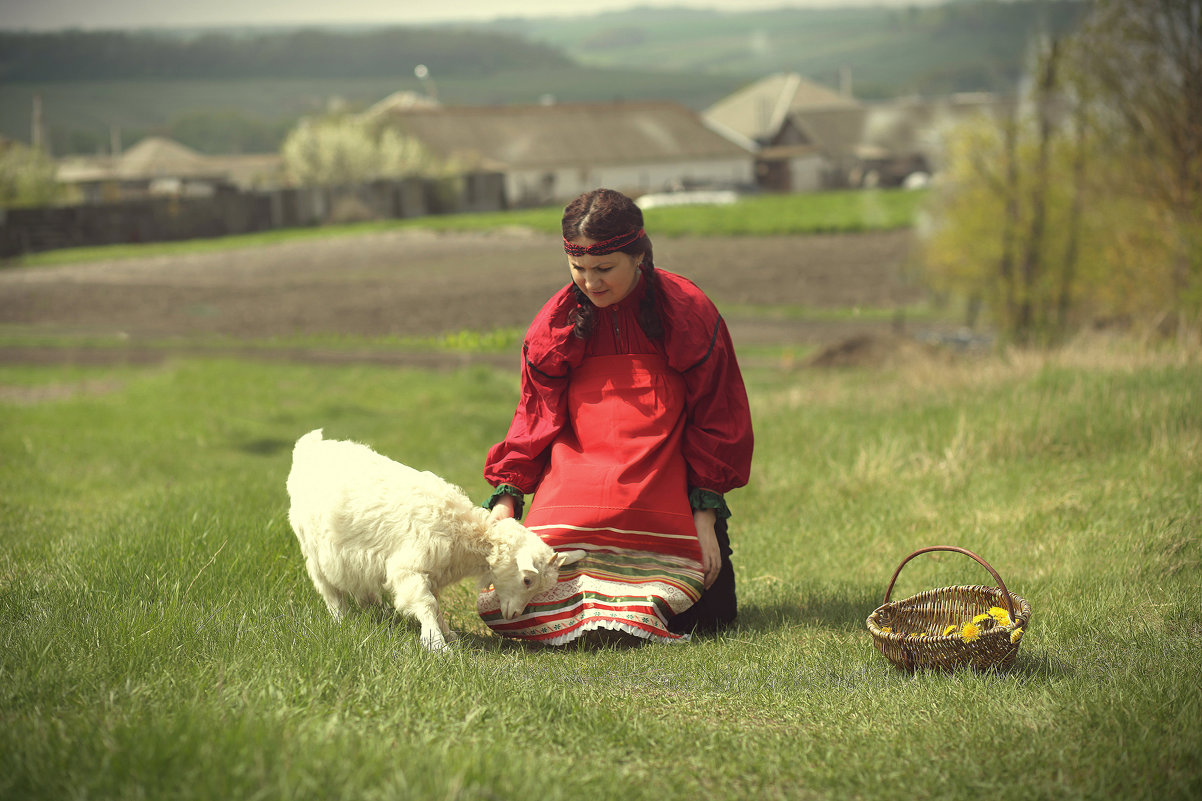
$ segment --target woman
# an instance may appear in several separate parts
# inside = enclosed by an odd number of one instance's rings
[[[515,621],[502,619],[491,591],[480,595],[479,614],[500,635],[562,645],[590,632],[621,632],[621,636],[663,641],[684,640],[693,629],[712,630],[735,619],[736,603],[726,522],[730,514],[723,495],[748,481],[753,440],[747,397],[726,326],[711,301],[687,279],[655,268],[640,208],[622,193],[600,188],[579,197],[566,207],[561,227],[572,282],[552,297],[532,322],[524,342],[520,400],[506,438],[489,450],[483,475],[496,489],[488,504],[494,516],[520,516],[525,494],[536,493],[524,523],[557,550],[584,548],[589,556],[562,572],[556,589],[535,598]]]

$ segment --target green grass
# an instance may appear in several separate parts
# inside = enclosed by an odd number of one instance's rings
[[[285,478],[292,440],[312,427],[370,443],[389,456],[438,472],[482,498],[480,462],[507,425],[517,390],[515,375],[484,369],[431,373],[362,366],[325,367],[182,358],[157,367],[74,368],[0,367],[0,798],[401,798],[919,798],[946,799],[1196,798],[1202,790],[1202,545],[1202,367],[1197,356],[1109,348],[993,358],[951,366],[919,364],[889,372],[748,369],[758,443],[752,483],[730,497],[742,615],[733,631],[684,646],[617,650],[532,650],[498,641],[479,624],[468,584],[445,593],[452,625],[466,635],[454,652],[437,658],[419,650],[416,627],[365,612],[334,625],[309,582],[286,518]],[[981,553],[1035,610],[1014,671],[1005,675],[905,675],[874,651],[864,625],[899,560],[919,546],[957,544]],[[989,579],[967,558],[947,554],[918,558],[904,569],[894,595]]]
[[[500,328],[486,331],[463,329],[433,336],[408,336],[386,335],[371,337],[357,337],[333,333],[317,334],[298,334],[258,339],[252,339],[223,335],[151,338],[138,338],[138,348],[157,349],[166,354],[182,351],[237,355],[295,349],[314,349],[368,353],[407,351],[424,353],[432,351],[474,354],[509,352],[520,345],[524,332],[517,328]],[[25,326],[7,326],[0,324],[0,347],[33,348],[66,348],[108,350],[127,350],[130,345],[130,337],[121,335],[33,332]]]
[[[730,206],[684,206],[649,209],[645,215],[646,227],[657,236],[749,236],[829,233],[846,233],[903,228],[912,225],[926,196],[926,191],[848,191],[805,194],[747,196]],[[216,238],[170,242],[63,249],[21,256],[6,263],[12,266],[40,266],[148,256],[220,251],[235,248],[264,246],[289,241],[336,236],[354,236],[373,232],[416,229],[449,232],[487,232],[502,228],[524,228],[547,234],[559,234],[562,206],[501,212],[456,214],[318,227],[288,229]]]
[[[843,190],[830,192],[748,196],[729,206],[667,207],[649,210],[645,215],[647,229],[657,235],[679,236],[684,235],[775,235],[829,233],[847,233],[904,228],[912,225],[926,196],[927,191],[883,190],[869,191]]]

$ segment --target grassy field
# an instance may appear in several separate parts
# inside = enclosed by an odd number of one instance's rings
[[[360,366],[329,367],[188,359],[145,368],[0,367],[0,798],[341,799],[677,798],[1192,799],[1202,794],[1202,404],[1199,354],[1111,344],[1080,345],[1052,355],[1010,354],[951,365],[920,362],[892,371],[748,370],[758,444],[752,483],[730,497],[742,615],[733,631],[683,646],[617,650],[531,650],[492,638],[475,617],[473,590],[464,584],[445,596],[453,627],[466,634],[452,654],[431,657],[417,647],[417,627],[365,612],[335,626],[309,582],[287,521],[284,483],[292,440],[314,427],[371,444],[394,458],[437,472],[482,497],[482,454],[504,431],[516,397],[516,376],[483,368],[433,373]],[[1014,670],[1006,675],[906,675],[892,668],[872,647],[863,620],[880,602],[890,573],[908,552],[931,543],[963,545],[986,557],[1035,611]],[[988,583],[988,575],[964,556],[921,556],[902,571],[895,598],[939,585]]]

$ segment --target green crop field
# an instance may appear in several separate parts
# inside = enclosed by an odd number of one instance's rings
[[[315,426],[442,475],[481,498],[483,453],[505,430],[516,398],[517,376],[481,367],[445,372],[182,358],[149,366],[0,368],[0,799],[127,798],[214,799],[694,799],[698,798],[1193,799],[1202,794],[1202,403],[1202,361],[1197,353],[1093,342],[1046,355],[1017,352],[939,364],[918,361],[889,371],[750,368],[747,373],[758,443],[751,485],[730,496],[741,615],[733,630],[684,645],[623,650],[538,650],[498,641],[479,623],[467,583],[445,594],[451,625],[465,635],[450,654],[422,652],[414,625],[365,611],[335,625],[309,582],[286,518],[285,480],[293,440]],[[874,651],[863,620],[880,603],[889,575],[907,552],[931,544],[961,545],[984,556],[1035,610],[1012,672],[905,675]],[[940,553],[909,563],[894,594],[991,580],[979,566],[962,556]]]

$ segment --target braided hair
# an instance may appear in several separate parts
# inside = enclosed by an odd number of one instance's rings
[[[568,242],[581,238],[599,242],[623,238],[644,228],[642,210],[627,196],[617,191],[601,188],[580,195],[565,208],[561,224],[563,239]],[[649,338],[658,339],[664,337],[664,327],[657,308],[658,285],[653,260],[652,242],[646,235],[637,237],[615,251],[641,258],[641,270],[647,285],[641,300],[637,318],[640,326]],[[574,336],[587,340],[595,330],[597,309],[578,286],[573,286],[578,307],[570,315]]]

